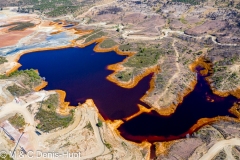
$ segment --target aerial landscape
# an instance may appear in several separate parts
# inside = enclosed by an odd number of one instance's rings
[[[0,160],[26,160],[30,159],[51,160],[66,160],[70,159],[83,160],[240,160],[240,0],[0,0]]]

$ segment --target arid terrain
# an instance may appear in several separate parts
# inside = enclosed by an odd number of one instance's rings
[[[33,156],[38,149],[44,152],[63,152],[67,150],[72,153],[80,153],[82,159],[118,159],[122,160],[133,159],[150,159],[150,148],[153,144],[156,151],[154,159],[178,160],[183,159],[201,160],[218,159],[240,159],[240,140],[239,129],[240,108],[238,102],[229,110],[239,118],[219,117],[199,120],[198,129],[191,135],[186,135],[186,138],[167,142],[156,142],[152,144],[148,142],[137,143],[126,140],[120,135],[117,129],[124,122],[120,120],[111,121],[103,119],[92,99],[88,99],[85,103],[69,107],[69,103],[64,101],[66,95],[64,91],[56,90],[49,91],[43,90],[47,83],[36,70],[17,71],[21,65],[18,61],[21,55],[35,51],[57,49],[71,47],[78,47],[82,48],[94,43],[98,43],[93,50],[97,52],[105,52],[114,51],[121,55],[127,55],[126,59],[116,64],[109,65],[107,69],[115,71],[106,78],[117,85],[124,88],[133,88],[146,76],[153,74],[149,89],[141,99],[151,109],[141,106],[138,113],[131,117],[126,117],[126,121],[144,112],[157,111],[159,115],[168,116],[174,113],[177,107],[183,100],[185,96],[193,90],[197,82],[197,68],[201,68],[200,74],[205,76],[213,92],[218,95],[224,97],[232,95],[240,99],[240,0],[233,0],[192,0],[187,3],[183,0],[168,1],[150,0],[111,0],[91,1],[79,0],[54,2],[43,0],[38,2],[25,0],[20,1],[10,0],[0,0],[0,105],[0,125],[1,129],[0,138],[0,149],[7,157],[0,157],[7,160],[15,151],[15,159],[32,159],[26,156],[18,157],[23,152],[33,151]],[[66,157],[54,157],[51,159],[66,159]]]

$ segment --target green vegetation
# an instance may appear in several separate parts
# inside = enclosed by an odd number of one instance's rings
[[[68,127],[71,122],[73,121],[74,111],[71,111],[69,116],[61,116],[56,113],[56,111],[58,104],[58,95],[56,94],[52,95],[50,95],[50,97],[41,104],[42,107],[40,108],[35,117],[35,119],[39,120],[40,122],[37,126],[37,128],[44,132],[48,132],[54,129],[61,127]]]
[[[14,72],[9,75],[9,78],[20,76],[24,76],[23,84],[28,86],[33,87],[39,85],[42,81],[42,80],[37,71],[33,69],[29,69],[31,70],[18,70]]]
[[[61,6],[56,8],[52,11],[47,13],[46,14],[46,15],[52,17],[56,17],[62,15],[66,15],[70,13],[72,14],[76,11],[77,11],[79,7],[77,6]]]
[[[58,94],[51,94],[47,100],[43,101],[41,105],[43,106],[41,107],[48,111],[53,111],[53,113],[56,109],[56,108],[59,104],[59,98]]]
[[[37,114],[35,118],[39,120],[40,120],[40,122],[37,126],[37,128],[44,132],[48,132],[52,130],[60,127],[64,127],[64,128],[68,127],[71,122],[72,122],[73,118],[73,114],[69,116],[65,117],[60,117],[56,112],[52,112],[44,110],[45,109],[40,108],[38,113]]]
[[[88,122],[84,128],[86,128],[91,131],[93,131],[93,128],[90,122]]]
[[[98,120],[97,126],[100,127],[104,126],[103,125],[102,121],[99,119]]]
[[[25,70],[16,70],[16,71],[11,73],[9,76],[10,77],[21,75],[25,74],[26,75],[31,78],[31,81],[33,81],[41,79],[41,78],[36,70],[32,69],[28,70],[29,69]]]
[[[107,143],[104,143],[106,147],[110,150],[112,147],[112,145],[106,142]]]
[[[200,51],[195,54],[200,55],[204,52]]]
[[[197,25],[201,25],[206,21],[203,20],[198,22],[194,23]]]
[[[10,157],[10,155],[3,154],[0,156],[0,160],[12,160],[14,159]],[[3,158],[4,156],[5,158]],[[5,157],[5,156],[6,156],[7,157]]]
[[[100,45],[101,48],[110,48],[116,45],[117,45],[117,43],[111,39],[107,39],[103,41]]]
[[[188,3],[189,4],[196,5],[200,4],[201,1],[202,3],[206,1],[207,0],[172,0],[173,2],[177,2]]]
[[[128,59],[129,60],[125,63],[123,65],[131,67],[135,67],[139,68],[144,67],[148,67],[153,65],[156,64],[160,56],[163,52],[163,50],[162,49],[150,48],[140,48],[140,51],[136,54]]]
[[[126,82],[130,80],[133,76],[132,72],[130,71],[120,71],[122,72],[118,72],[115,76],[122,81],[125,81]]]
[[[215,156],[212,160],[222,160],[226,159],[227,156],[224,150],[222,150],[216,155]]]
[[[21,23],[20,23],[16,26],[13,27],[7,30],[11,31],[22,30],[36,26],[35,25],[35,24],[28,22],[23,22]]]
[[[8,31],[13,31],[22,30],[36,26],[34,25],[36,24],[29,22],[16,22],[14,23],[8,24],[0,26],[1,27],[5,27],[12,26],[14,27],[9,28]]]
[[[25,123],[25,121],[22,115],[16,114],[14,114],[16,115],[8,119],[11,124],[15,127],[17,128],[21,128],[24,127]]]
[[[27,94],[28,93],[30,93],[30,90],[26,89],[15,84],[11,86],[6,87],[8,88],[7,89],[12,95],[17,96],[23,96]]]
[[[143,149],[144,150],[140,150],[141,153],[144,159],[145,155],[146,157],[147,151],[147,150]]]
[[[98,29],[99,30],[94,30],[92,33],[84,35],[76,39],[77,40],[81,40],[85,39],[85,43],[89,42],[96,39],[100,38],[107,35],[108,34],[104,32]],[[109,41],[110,43],[109,45],[116,43],[116,41],[115,43],[112,39],[111,42],[110,42],[110,38],[107,42]],[[104,45],[108,45],[106,43],[106,41]]]
[[[93,34],[92,34],[88,37],[86,38],[85,43],[89,42],[96,39],[100,38],[107,35],[105,32],[101,31],[98,32]]]
[[[4,57],[0,56],[0,64],[2,64],[6,62],[8,62],[6,58],[7,57]]]
[[[76,12],[79,8],[80,10],[81,3],[77,2],[79,1],[65,0],[40,0],[42,1],[37,0],[22,0],[26,2],[27,1],[27,3],[33,5],[33,9],[40,11],[40,12],[45,14],[48,16],[55,17],[64,15],[68,14],[72,14]]]
[[[131,46],[128,42],[128,44],[120,45],[119,48],[120,50],[125,51],[130,51],[132,46],[132,44]]]
[[[188,23],[186,19],[183,17],[182,16],[179,20],[182,22],[180,23],[187,24]]]
[[[88,37],[89,36],[96,33],[100,31],[99,28],[98,30],[94,30],[94,31],[88,34],[86,34],[82,36],[81,36],[75,40],[81,40]]]

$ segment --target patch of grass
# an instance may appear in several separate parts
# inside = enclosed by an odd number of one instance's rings
[[[28,93],[30,93],[30,90],[23,88],[15,84],[11,86],[6,87],[8,88],[6,89],[14,96],[23,96],[27,94]]]
[[[23,30],[27,28],[30,28],[35,26],[35,24],[30,22],[15,22],[13,23],[7,24],[5,25],[1,25],[0,27],[5,27],[14,26],[10,28],[9,27],[8,31],[12,31]]]
[[[222,150],[216,155],[215,156],[212,160],[222,160],[226,159],[227,156],[224,150]]]
[[[100,45],[101,48],[110,48],[116,45],[117,45],[117,43],[111,39],[107,39],[103,41]]]
[[[79,7],[77,6],[60,6],[51,11],[45,14],[50,17],[57,17],[62,15],[66,15],[70,13],[72,13],[72,14],[76,11],[77,11]]]
[[[203,20],[198,22],[194,23],[197,25],[201,25],[206,21]]]
[[[99,28],[98,30],[94,30],[94,31],[88,34],[83,35],[76,39],[77,40],[81,40],[88,37],[89,36],[96,33],[100,31]]]
[[[139,151],[142,153],[143,158],[146,156],[147,152],[147,150],[144,149],[142,150]]]
[[[58,104],[59,106],[59,99],[58,94],[51,94],[48,99],[42,102],[42,108],[43,108],[48,111],[55,112],[55,109],[56,111]]]
[[[13,158],[10,157],[10,155],[2,154],[2,156],[0,157],[0,160],[13,160]],[[2,158],[2,157],[5,157],[5,158]],[[6,156],[6,157],[5,156]]]
[[[104,126],[103,125],[102,121],[99,119],[98,120],[97,126],[100,127]]]
[[[186,19],[183,17],[182,16],[179,20],[182,22],[180,23],[187,24],[188,23]]]
[[[8,62],[6,58],[7,57],[4,57],[0,56],[0,64],[2,64],[6,62]]]
[[[132,72],[126,71],[120,71],[122,72],[118,72],[115,76],[122,81],[128,82],[126,81],[128,81],[133,77]]]
[[[71,111],[69,116],[61,116],[56,113],[56,109],[59,103],[57,94],[51,94],[48,99],[42,102],[41,107],[37,113],[35,117],[35,119],[39,120],[40,122],[37,126],[37,128],[44,132],[48,132],[52,130],[60,127],[64,127],[64,128],[68,127],[71,122],[73,121],[74,111]]]
[[[36,10],[38,10],[46,15],[51,17],[55,17],[69,14],[73,14],[74,13],[80,8],[81,5],[82,4],[74,0],[73,1],[71,0],[40,0],[42,1],[34,0],[30,0],[30,4],[33,4],[34,6],[33,8]]]
[[[98,32],[94,34],[93,34],[90,36],[86,38],[85,43],[89,42],[96,39],[100,38],[107,35],[108,34],[102,31],[101,31],[99,32]]]
[[[24,84],[28,86],[33,87],[39,85],[42,81],[41,77],[39,76],[38,72],[37,72],[33,69],[29,69],[31,70],[18,70],[14,72],[9,75],[10,78],[19,76],[23,76],[25,77],[23,81]]]
[[[140,51],[133,56],[129,58],[127,62],[122,65],[124,65],[130,67],[135,67],[139,68],[144,67],[148,67],[153,65],[156,64],[160,56],[163,52],[163,50],[162,49],[150,48],[140,48]]]
[[[130,51],[132,46],[132,45],[128,43],[129,44],[124,44],[119,46],[119,49],[123,51]]]
[[[93,128],[90,122],[88,122],[84,128],[86,128],[91,131],[93,131]]]
[[[16,71],[11,73],[9,76],[10,77],[16,76],[20,75],[25,74],[32,79],[30,80],[33,81],[41,79],[41,78],[38,73],[39,72],[35,72],[37,71],[33,69],[27,70],[29,69],[25,70],[16,70]]]
[[[171,0],[174,2],[180,2],[189,4],[196,5],[200,4],[200,2],[205,2],[205,0]]]
[[[35,118],[38,120],[40,120],[40,122],[37,126],[37,128],[44,132],[48,132],[52,130],[60,127],[64,127],[65,128],[69,126],[69,125],[73,120],[73,114],[72,114],[69,116],[63,117],[59,116],[56,112],[48,111],[47,111],[43,109],[41,107],[37,113]]]
[[[15,25],[18,25],[22,23],[23,22],[15,22],[11,23],[2,25],[0,25],[0,27],[7,27]]]
[[[107,148],[110,149],[112,148],[112,145],[106,142],[107,143],[104,143]]]
[[[16,114],[14,114],[16,115],[8,119],[11,124],[15,127],[17,128],[21,128],[24,127],[25,123],[25,121],[22,115]]]
[[[19,24],[18,25],[13,27],[7,30],[12,31],[23,30],[29,28],[36,26],[35,25],[35,24],[28,22],[23,22]]]

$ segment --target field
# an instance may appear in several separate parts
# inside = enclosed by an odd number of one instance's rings
[[[101,48],[110,48],[116,45],[117,45],[117,43],[111,39],[107,39],[103,41],[100,45]]]
[[[24,127],[25,123],[25,121],[22,115],[16,114],[16,115],[8,119],[11,124],[16,128],[20,128]]]
[[[57,94],[53,94],[55,95],[50,95],[48,99],[42,102],[40,107],[41,107],[37,113],[35,118],[41,122],[37,125],[37,128],[44,132],[48,132],[54,129],[61,127],[66,127],[72,122],[73,118],[74,112],[71,112],[71,115],[67,116],[61,116],[56,113],[56,110],[59,104],[58,99],[59,98]]]
[[[3,27],[14,26],[10,28],[9,27],[8,31],[20,31],[18,30],[22,31],[20,30],[26,30],[24,29],[30,28],[35,26],[36,25],[30,22],[16,22],[14,23],[13,23],[5,25],[0,26],[1,27]]]

